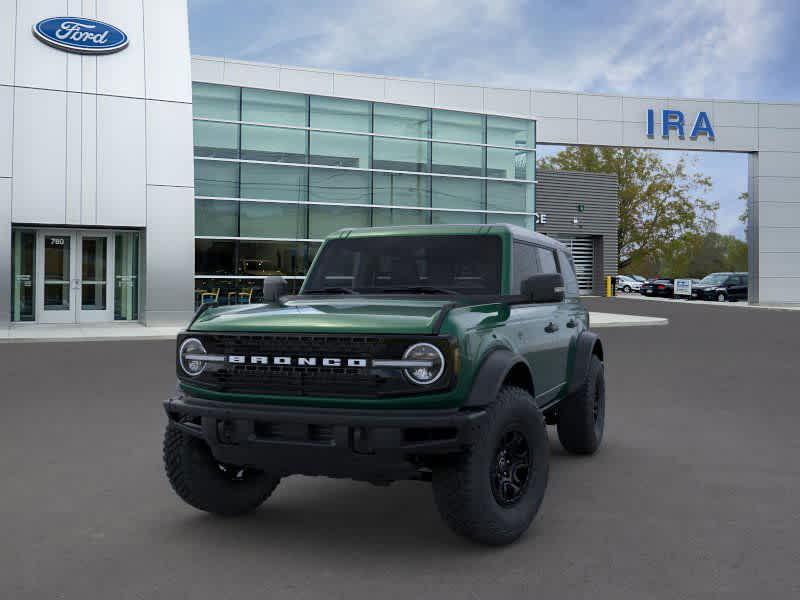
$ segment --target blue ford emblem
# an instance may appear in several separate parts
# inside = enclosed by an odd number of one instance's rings
[[[87,54],[104,54],[116,52],[128,46],[128,37],[123,31],[112,25],[92,19],[76,17],[54,17],[42,20],[34,25],[33,32],[38,39],[47,44],[64,51]]]

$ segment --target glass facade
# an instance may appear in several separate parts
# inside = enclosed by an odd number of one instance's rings
[[[200,83],[193,84],[195,158],[196,302],[244,303],[258,300],[263,276],[278,274],[290,280],[290,289],[297,289],[322,239],[338,228],[417,224],[508,222],[533,229],[535,162],[535,121],[525,119]]]

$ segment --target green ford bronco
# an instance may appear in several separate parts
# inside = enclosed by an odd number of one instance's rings
[[[297,295],[286,295],[286,283],[280,277],[265,280],[263,303],[234,306],[203,305],[177,341],[178,392],[164,403],[168,419],[164,445],[165,471],[177,495],[195,508],[222,515],[239,515],[255,510],[272,494],[282,477],[297,474],[350,478],[382,485],[405,478],[431,482],[437,508],[453,531],[486,544],[506,544],[524,534],[541,505],[548,479],[548,439],[545,424],[555,425],[561,445],[572,454],[594,454],[602,440],[604,421],[604,370],[602,342],[589,329],[588,312],[579,299],[577,279],[567,248],[555,240],[513,225],[416,226],[341,230],[328,237],[319,250]]]

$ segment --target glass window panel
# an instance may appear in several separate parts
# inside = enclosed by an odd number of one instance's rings
[[[114,320],[138,320],[139,268],[139,232],[123,232],[115,234],[115,281]]]
[[[304,130],[267,127],[249,125],[243,125],[241,130],[242,142],[241,155],[243,159],[267,161],[272,162],[306,163],[306,140],[307,132]]]
[[[533,152],[508,149],[487,148],[487,170],[486,175],[489,177],[532,180],[535,156]]]
[[[487,206],[488,210],[532,212],[534,203],[533,198],[534,184],[525,183],[487,181]]]
[[[441,110],[432,110],[432,138],[441,140],[483,143],[484,139],[484,117],[478,114]]]
[[[71,258],[71,238],[67,236],[44,236],[44,311],[65,311],[70,309],[70,280],[71,270],[70,266]]]
[[[307,263],[306,268],[303,274],[305,274],[310,267],[314,259],[322,244],[318,242],[303,243],[305,244],[307,255]]]
[[[428,142],[375,137],[374,144],[373,168],[378,169],[405,171],[419,171],[424,172],[428,171]]]
[[[211,240],[197,239],[195,242],[195,273],[201,275],[231,275],[235,273],[235,266],[236,262],[235,255],[237,242],[225,240]]]
[[[238,201],[195,199],[195,235],[202,236],[235,237],[239,235],[238,211]]]
[[[471,146],[433,142],[432,147],[432,171],[436,173],[443,173],[472,176],[483,176],[483,148],[479,146]]]
[[[195,155],[200,156],[224,158],[238,158],[239,148],[239,124],[194,121],[194,149]]]
[[[437,177],[432,177],[432,203],[433,207],[464,209],[475,209],[480,210],[484,208],[484,201],[483,196],[484,184],[483,180]]]
[[[303,167],[293,167],[274,165],[241,164],[241,196],[245,198],[302,201],[306,200],[307,184],[307,169]]]
[[[418,206],[430,206],[430,193],[431,177],[427,176],[387,173],[374,173],[373,178],[373,194],[374,204]]]
[[[242,120],[246,121],[297,126],[303,127],[307,125],[307,96],[293,93],[243,88],[242,93]]]
[[[353,171],[334,169],[311,169],[310,175],[309,200],[313,202],[336,202],[362,204],[371,204],[370,184],[371,174],[367,172]]]
[[[230,292],[237,289],[238,281],[232,278],[228,279],[215,278],[211,279],[195,278],[195,285],[194,294],[196,307],[201,304],[210,303],[226,304]]]
[[[346,131],[370,132],[370,102],[325,97],[313,96],[310,99],[310,127],[321,129],[332,129]]]
[[[429,109],[425,108],[376,103],[374,107],[374,132],[389,135],[394,135],[407,137],[430,138]]]
[[[14,231],[13,235],[11,259],[13,267],[12,312],[12,321],[35,321],[34,297],[35,273],[35,257],[36,235],[33,231]]]
[[[311,132],[310,147],[310,160],[312,164],[358,168],[369,168],[370,137],[366,136],[319,132]]]
[[[370,227],[370,208],[339,206],[328,206],[310,205],[309,210],[309,238],[316,239],[323,239],[329,234],[339,229],[349,227]]]
[[[539,259],[540,268],[542,273],[559,273],[559,269],[557,265],[555,252],[552,249],[537,247],[537,252]]]
[[[534,133],[535,122],[530,120],[507,117],[491,116],[487,116],[487,143],[491,145],[509,146],[516,147],[535,147],[535,140]]]
[[[305,264],[306,260],[305,249],[301,242],[245,241],[240,242],[238,274],[243,275],[261,276],[274,275],[291,276],[301,274],[305,271]]]
[[[240,117],[240,88],[204,83],[193,83],[192,92],[193,113],[195,117],[221,119],[239,121]]]
[[[194,168],[195,180],[195,194],[198,196],[239,197],[239,163],[203,160],[195,160]]]
[[[82,237],[81,242],[81,309],[103,311],[107,309],[107,237]]]
[[[505,223],[522,227],[533,230],[533,217],[524,215],[499,214],[493,213],[486,214],[487,222],[491,224],[498,223]]]
[[[425,210],[391,209],[375,208],[373,211],[373,221],[372,225],[376,227],[380,226],[403,225],[422,225],[430,223],[430,212]]]
[[[477,213],[450,211],[432,211],[432,224],[479,224],[484,222],[484,217],[482,213]]]
[[[306,238],[306,206],[294,204],[280,204],[242,201],[239,208],[240,212],[240,237],[247,237]]]
[[[536,274],[541,273],[537,252],[537,247],[530,244],[519,242],[514,242],[513,247],[513,269],[512,294],[519,294],[521,290],[521,285],[523,281]]]

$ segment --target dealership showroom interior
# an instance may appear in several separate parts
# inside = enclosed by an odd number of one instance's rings
[[[0,495],[0,598],[129,598],[262,596],[272,598],[494,598],[501,595],[631,598],[799,597],[800,486],[796,368],[800,352],[800,86],[796,62],[800,6],[788,0],[615,0],[550,3],[537,0],[419,0],[398,4],[342,0],[263,3],[216,0],[0,0],[0,409],[7,431],[0,446],[4,493]],[[237,461],[247,446],[265,454],[303,445],[303,467],[285,467],[273,497],[247,517],[219,520],[197,490],[198,471],[176,471],[199,446],[240,500],[277,458]],[[529,426],[522,411],[490,446],[492,508],[464,508],[455,495],[478,492],[469,469],[485,471],[475,436],[501,422],[505,391],[523,393],[545,435],[540,446],[516,431]],[[363,475],[395,433],[403,439],[402,467],[414,477]],[[462,537],[493,545],[542,480],[548,492],[502,549],[476,545]],[[577,445],[568,428],[584,392],[595,445]],[[316,452],[344,444],[350,450],[345,467]],[[491,535],[474,532],[498,510]],[[401,354],[381,356],[400,340],[410,340]],[[336,390],[352,375],[348,399]],[[459,472],[448,439],[458,440]]]

